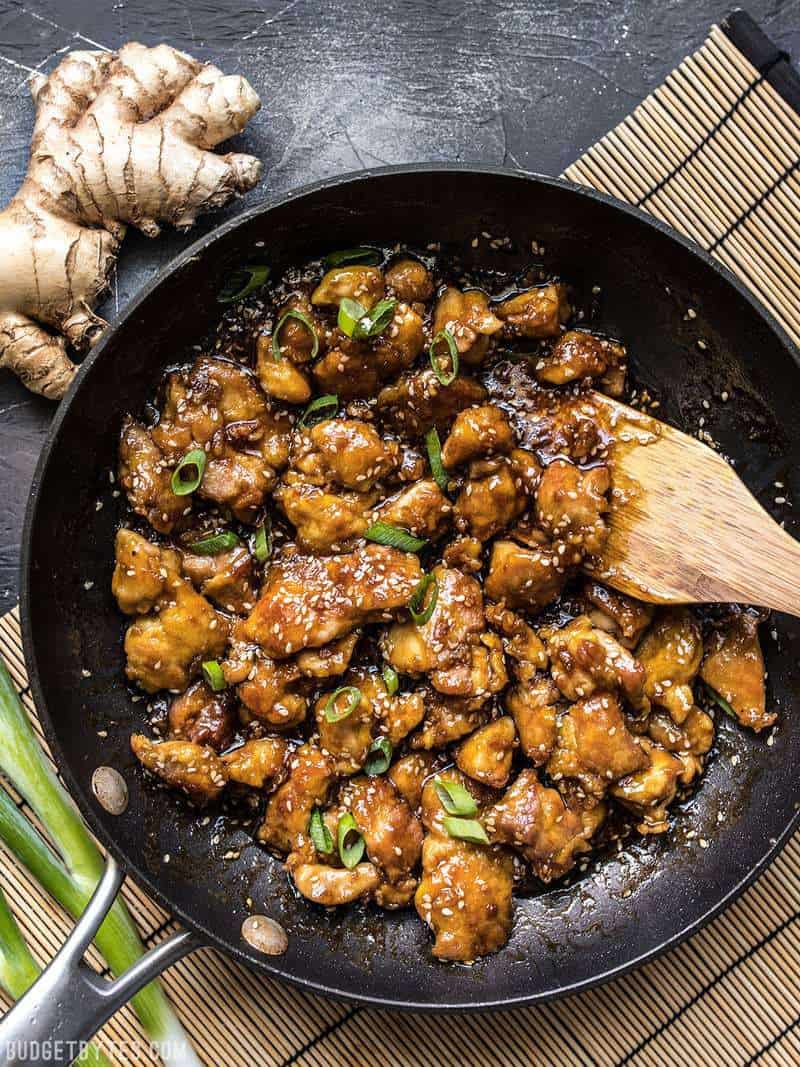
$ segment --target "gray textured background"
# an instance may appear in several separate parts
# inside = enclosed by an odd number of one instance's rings
[[[99,4],[84,0],[0,1],[0,195],[5,203],[23,178],[32,119],[26,81],[31,69],[48,71],[69,48],[116,47],[132,38],[152,45],[163,40],[248,78],[262,98],[263,108],[236,146],[263,158],[267,176],[247,202],[326,176],[370,166],[428,160],[482,161],[556,175],[635,106],[682,58],[701,44],[710,26],[732,10],[728,4],[701,0],[488,0],[464,3],[436,0],[127,0]],[[0,613],[16,601],[21,528],[29,482],[54,407],[30,395],[5,372],[0,372]],[[191,236],[166,235],[153,243],[134,233],[126,240],[114,293],[100,312],[110,319],[147,278],[215,220],[205,219]],[[751,0],[746,8],[780,48],[800,55],[800,0]],[[221,217],[239,210],[234,204]]]

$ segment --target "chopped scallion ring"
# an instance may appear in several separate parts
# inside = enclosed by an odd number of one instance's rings
[[[442,452],[440,439],[436,427],[432,427],[427,433],[425,438],[429,461],[430,466],[433,477],[440,489],[444,491],[448,488],[449,479],[442,462]]]
[[[330,695],[324,707],[324,713],[326,720],[330,723],[336,723],[348,717],[358,706],[361,700],[361,692],[356,686],[344,686],[337,689]],[[337,708],[337,698],[347,693],[347,703],[343,709]]]
[[[285,323],[292,319],[298,321],[304,325],[311,335],[312,339],[312,348],[310,356],[312,360],[317,356],[319,349],[319,339],[315,328],[310,319],[302,312],[294,308],[289,308],[280,318],[273,332],[272,341],[272,356],[274,361],[280,361],[282,357],[279,341],[279,335]]]
[[[438,597],[438,582],[436,577],[432,572],[424,576],[415,589],[408,606],[412,618],[417,625],[421,626],[428,622],[434,611]],[[426,595],[430,587],[432,590],[426,604]]]
[[[236,534],[231,531],[224,531],[199,540],[190,545],[191,551],[197,554],[211,556],[236,547],[239,543],[239,539]]]
[[[357,265],[376,266],[382,262],[383,256],[378,249],[366,246],[359,247],[332,252],[323,260],[326,269],[350,265]]]
[[[252,292],[264,285],[269,276],[270,268],[262,264],[253,264],[240,267],[232,273],[226,283],[218,294],[217,299],[219,303],[234,303],[243,299]]]
[[[450,837],[476,844],[488,844],[489,840],[485,830],[481,823],[476,820],[451,816],[446,816],[443,820],[444,827]]]
[[[449,329],[444,328],[435,335],[429,347],[429,355],[432,368],[437,378],[442,385],[446,386],[452,383],[458,374],[459,368],[459,357],[455,339]],[[440,355],[436,351],[442,341],[446,344],[450,361],[450,368],[443,366]]]
[[[471,816],[476,815],[478,810],[476,802],[468,790],[459,782],[442,779],[437,777],[434,781],[436,792],[445,810],[449,815],[460,816]]]
[[[322,810],[316,806],[312,812],[309,822],[308,832],[312,842],[316,851],[322,854],[330,854],[333,850],[334,845],[333,838],[323,818]]]
[[[220,692],[226,688],[226,683],[222,668],[218,661],[214,660],[210,660],[202,663],[202,673],[207,683],[214,692]]]
[[[338,409],[339,399],[337,394],[325,394],[312,401],[306,408],[299,421],[299,426],[307,428],[334,417]]]
[[[359,322],[356,329],[356,339],[372,339],[380,335],[391,322],[398,302],[394,299],[385,299],[378,302]]]
[[[206,453],[201,449],[194,449],[187,453],[179,462],[172,473],[171,482],[172,491],[175,495],[182,496],[192,494],[201,484],[206,465]],[[182,473],[185,469],[190,476],[185,478]],[[195,471],[194,475],[190,475],[192,467]]]
[[[419,551],[427,544],[427,540],[416,537],[405,530],[376,520],[363,534],[365,538],[376,543],[414,553]]]
[[[388,693],[391,697],[396,694],[399,688],[399,677],[396,670],[387,664],[383,667],[382,676]]]
[[[388,769],[392,760],[393,748],[391,741],[386,737],[375,738],[370,748],[364,766],[364,772],[371,777],[383,775]]]
[[[365,849],[364,839],[359,830],[354,816],[350,813],[346,813],[340,818],[337,829],[337,842],[340,859],[346,868],[351,869],[357,865],[363,856]]]
[[[257,561],[263,564],[269,559],[272,550],[269,520],[265,519],[258,527],[255,536],[253,544],[253,553]]]
[[[356,332],[362,319],[368,314],[366,308],[358,301],[345,296],[340,303],[337,318],[337,324],[340,330],[347,336],[351,338],[356,338]]]
[[[735,720],[739,718],[730,703],[719,693],[706,683],[705,687],[711,700],[715,703],[727,714]]]

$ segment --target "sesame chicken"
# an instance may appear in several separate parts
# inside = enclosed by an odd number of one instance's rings
[[[369,898],[379,886],[380,878],[377,868],[372,863],[359,863],[352,869],[333,867],[325,864],[304,862],[299,854],[293,853],[286,862],[296,889],[307,899],[324,907],[332,907],[345,905]]]
[[[425,717],[420,727],[410,737],[410,748],[417,750],[431,750],[440,749],[472,732],[487,720],[489,713],[482,709],[486,698],[475,699],[446,697],[439,694],[430,693],[425,699]]]
[[[434,753],[426,752],[410,752],[395,761],[389,769],[387,777],[412,811],[417,813],[421,804],[423,788],[426,781],[434,772],[438,762],[438,758]]]
[[[468,575],[476,575],[482,568],[483,564],[482,557],[483,545],[478,539],[468,536],[458,537],[447,545],[443,551],[443,563],[449,568],[455,568]]]
[[[253,561],[249,551],[245,545],[240,544],[209,556],[192,552],[191,547],[181,550],[181,568],[184,574],[202,594],[228,613],[243,613],[255,600]]]
[[[513,718],[504,716],[480,728],[459,745],[456,751],[456,764],[464,774],[494,788],[502,788],[507,782],[511,772],[511,765],[517,738]]]
[[[256,353],[256,374],[262,388],[267,395],[290,404],[305,404],[312,396],[312,389],[307,374],[284,356],[276,360],[273,349],[273,336],[263,335],[258,338]],[[287,326],[294,321],[288,320]]]
[[[384,418],[402,434],[414,436],[421,436],[433,427],[445,432],[454,417],[461,411],[484,401],[487,395],[484,387],[477,381],[460,373],[450,385],[442,385],[431,368],[402,376],[397,382],[383,388],[378,395],[377,408]]]
[[[608,493],[611,485],[609,467],[602,465],[583,470],[566,460],[555,460],[544,469],[538,489],[536,504],[537,523],[553,540],[567,545],[566,562],[579,563],[583,555],[597,555],[608,537],[608,526],[605,516],[609,509]]]
[[[402,257],[394,262],[386,272],[385,277],[386,286],[402,301],[409,303],[417,302],[423,303],[429,300],[433,296],[434,290],[433,282],[428,270],[421,261],[407,257]]]
[[[567,573],[561,556],[556,549],[546,545],[532,549],[508,540],[498,540],[493,543],[490,557],[489,570],[484,586],[487,597],[511,608],[536,612],[554,601],[561,591],[567,579]]]
[[[324,352],[327,345],[327,330],[305,292],[295,292],[278,310],[275,317],[275,330],[279,327],[278,344],[281,360],[277,361],[272,353],[264,351],[265,358],[273,357],[273,362],[286,362],[292,365],[308,363],[312,359],[316,341],[318,352]],[[258,345],[266,347],[266,343],[259,338]],[[287,313],[298,312],[302,319]]]
[[[168,714],[169,728],[169,738],[175,740],[187,740],[199,745],[209,746],[218,752],[228,747],[234,736],[236,725],[236,717],[230,692],[215,693],[205,681],[201,680],[191,685],[171,702]]]
[[[299,668],[294,661],[278,662],[262,654],[259,649],[235,640],[230,647],[227,658],[221,663],[226,684],[236,687],[237,696],[242,703],[246,718],[263,723],[274,729],[288,729],[305,720],[308,704],[307,697]]]
[[[320,394],[337,395],[341,401],[347,402],[357,398],[374,396],[380,387],[381,379],[374,352],[366,344],[353,341],[342,334],[342,338],[334,337],[334,342],[325,355],[314,364],[312,373],[317,390]]]
[[[356,493],[332,493],[313,485],[301,482],[297,484],[285,484],[278,487],[272,497],[280,507],[288,520],[295,528],[297,545],[302,551],[321,554],[336,553],[351,547],[369,526],[368,515],[371,499]]]
[[[247,741],[237,748],[223,755],[221,759],[225,767],[228,780],[260,791],[272,789],[282,781],[286,773],[291,753],[290,745],[283,739],[278,737],[267,737]]]
[[[478,457],[510,452],[513,447],[514,439],[511,427],[504,413],[496,405],[487,404],[481,406],[468,408],[456,416],[451,429],[442,447],[442,462],[446,468],[453,468]]]
[[[122,528],[117,531],[115,542],[115,566],[112,578],[112,592],[121,611],[128,615],[140,615],[149,613],[162,596],[169,581],[176,579],[180,559],[175,552],[163,549],[130,529]]]
[[[470,645],[465,655],[446,667],[433,670],[429,673],[430,682],[437,691],[448,696],[485,700],[505,689],[508,679],[502,642],[496,634],[487,632],[480,635],[477,643]]]
[[[174,740],[155,742],[140,734],[134,734],[131,738],[132,751],[144,768],[161,779],[168,785],[181,791],[198,806],[204,806],[217,798],[227,782],[225,767],[218,755],[211,748],[188,741]]]
[[[607,371],[621,371],[623,382],[625,370],[625,348],[617,342],[597,336],[582,330],[568,330],[558,338],[547,356],[539,360],[534,367],[538,381],[554,385],[563,385],[577,380],[603,377]],[[618,395],[615,390],[609,395]]]
[[[454,510],[456,525],[459,530],[481,542],[487,541],[509,527],[526,508],[527,499],[508,461],[502,458],[471,464],[470,476],[455,503]]]
[[[295,661],[298,669],[303,676],[314,678],[328,678],[343,674],[348,667],[360,635],[356,632],[316,649],[308,649],[298,654]]]
[[[495,307],[496,314],[504,323],[506,332],[509,336],[539,339],[543,338],[556,337],[560,334],[562,324],[568,320],[572,310],[568,299],[566,286],[560,282],[551,282],[527,290],[502,302]]]
[[[378,377],[381,382],[394,377],[413,364],[425,347],[425,337],[423,320],[417,312],[406,303],[398,303],[392,320],[387,328],[372,344],[371,358],[374,362]]]
[[[776,718],[775,711],[766,712],[765,667],[757,630],[758,620],[753,614],[743,611],[738,613],[722,628],[713,632],[709,641],[700,671],[701,678],[731,706],[740,724],[758,732],[773,724]]]
[[[432,332],[434,336],[446,329],[452,336],[459,354],[465,363],[472,365],[480,364],[488,353],[491,337],[503,328],[503,322],[490,310],[488,296],[482,291],[475,289],[463,292],[453,287],[448,287],[439,296],[434,313]]]
[[[333,268],[327,272],[313,292],[310,299],[312,306],[339,305],[344,297],[358,301],[368,312],[384,295],[384,277],[381,270],[373,266],[352,265]]]
[[[340,692],[336,689],[323,693],[316,702],[314,712],[321,749],[331,758],[337,776],[355,774],[364,764],[372,742],[374,721],[372,700],[356,686],[358,693],[358,700],[354,709],[348,713],[346,711],[351,694],[349,690]],[[347,674],[342,681],[348,685],[359,679]]]
[[[119,481],[134,511],[141,516],[159,533],[169,533],[180,526],[187,505],[184,497],[174,494],[171,487],[172,466],[153,441],[150,433],[145,426],[126,415],[123,421],[119,449]]]
[[[539,674],[510,688],[505,696],[505,706],[513,718],[522,751],[535,768],[546,764],[556,744],[557,730],[557,716],[561,695],[553,680],[547,674]]]
[[[636,657],[645,669],[645,693],[652,703],[667,710],[676,724],[682,724],[695,704],[692,683],[700,668],[703,650],[700,628],[690,611],[684,607],[657,611],[654,622],[641,641],[636,651]]]
[[[395,442],[383,440],[372,426],[359,420],[349,419],[327,419],[314,426],[308,433],[311,444],[320,457],[322,466],[334,483],[344,488],[365,492],[390,473],[397,466],[399,450]]]
[[[636,828],[643,834],[663,834],[669,827],[667,809],[677,795],[678,783],[685,768],[679,757],[644,738],[640,744],[649,757],[649,766],[617,781],[610,789],[610,794],[638,815],[642,821]]]
[[[314,807],[325,803],[336,778],[331,758],[319,748],[311,744],[305,744],[295,751],[289,761],[289,777],[269,798],[264,819],[258,831],[258,839],[269,847],[279,852],[288,853],[301,848],[308,839],[308,824]]]
[[[376,520],[396,526],[409,531],[416,536],[431,540],[435,540],[445,532],[453,509],[434,479],[427,478],[419,480],[383,502],[374,512]]]
[[[583,588],[583,596],[588,603],[587,612],[594,627],[605,630],[627,648],[633,649],[653,619],[654,607],[610,588],[595,580],[588,580]]]

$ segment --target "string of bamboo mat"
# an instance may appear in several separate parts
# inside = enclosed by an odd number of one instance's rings
[[[350,1067],[501,1064],[516,1067],[660,1067],[678,1063],[709,1067],[796,1067],[800,1062],[800,835],[796,835],[760,880],[714,922],[676,950],[613,983],[552,1004],[479,1016],[413,1016],[339,1004],[257,976],[211,949],[182,960],[163,977],[164,985],[201,1058],[211,1067]],[[634,203],[693,238],[745,281],[798,342],[800,338],[800,117],[718,27],[713,29],[703,47],[679,66],[637,110],[565,172],[565,177]],[[66,936],[72,922],[6,852],[0,853],[0,884],[39,963],[48,963]],[[99,1036],[111,1058],[124,1067],[157,1064],[130,1008],[122,1010]],[[0,619],[0,647],[39,736],[43,739],[29,692],[16,611]],[[123,894],[149,946],[175,929],[170,917],[134,884],[126,883]],[[104,962],[90,949],[89,960],[100,970]]]

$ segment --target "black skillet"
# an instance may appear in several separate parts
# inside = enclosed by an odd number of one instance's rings
[[[467,968],[434,962],[426,929],[413,912],[379,913],[352,908],[332,916],[294,895],[281,865],[253,844],[247,833],[214,822],[204,827],[189,808],[176,808],[136,771],[127,739],[145,718],[123,683],[121,646],[124,624],[110,593],[113,535],[122,508],[108,485],[122,413],[141,410],[164,366],[183,357],[221,313],[215,297],[234,266],[255,258],[281,267],[330,250],[365,243],[445,244],[460,249],[465,263],[503,269],[530,264],[532,240],[543,246],[546,267],[576,284],[583,306],[599,305],[598,326],[628,342],[636,379],[661,400],[660,416],[691,432],[703,416],[745,480],[768,507],[776,493],[791,499],[797,491],[800,444],[798,352],[777,324],[733,276],[668,227],[608,197],[555,180],[494,169],[435,165],[376,171],[326,181],[245,213],[195,244],[153,279],[86,360],[56,416],[36,473],[26,520],[22,578],[22,615],[26,658],[34,697],[62,774],[92,829],[129,874],[200,939],[262,972],[314,991],[388,1007],[419,1009],[479,1009],[546,1000],[611,978],[678,943],[730,903],[775,855],[798,821],[800,734],[791,714],[800,694],[799,622],[776,617],[777,640],[765,640],[770,702],[781,711],[772,746],[722,721],[717,749],[699,793],[678,812],[673,833],[644,841],[594,866],[575,884],[518,899],[512,939],[502,951]],[[255,911],[273,916],[289,931],[289,948],[282,957],[261,956],[240,937],[250,897]],[[91,774],[101,763],[120,769],[130,787],[130,807],[118,818],[106,813],[91,795]],[[497,251],[472,239],[483,232],[513,237],[515,249]],[[241,849],[240,859],[224,861],[224,853]],[[713,399],[728,391],[728,404]]]

